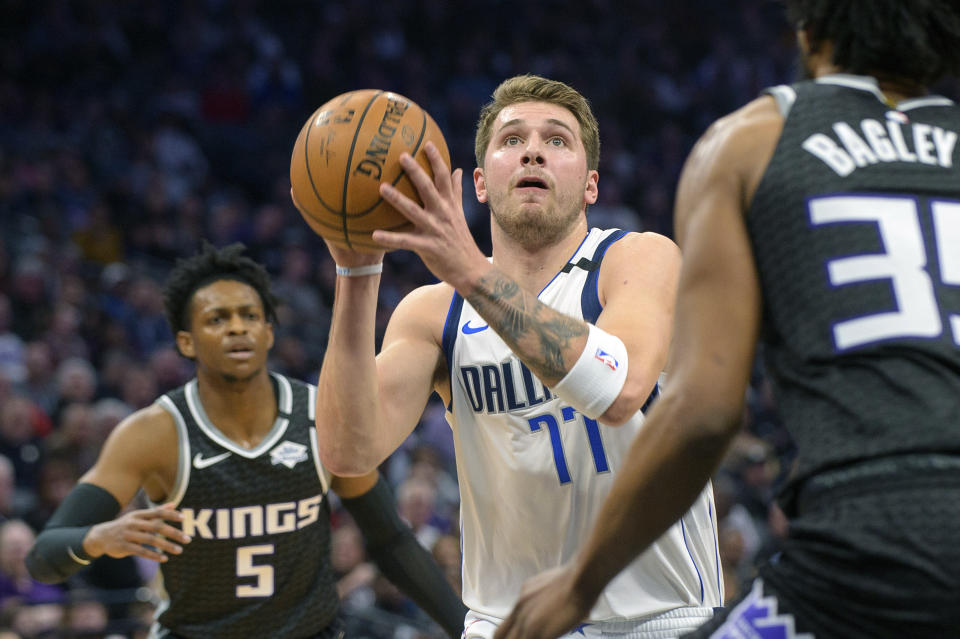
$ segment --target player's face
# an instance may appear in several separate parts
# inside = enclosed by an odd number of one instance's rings
[[[241,381],[251,379],[265,369],[268,352],[273,344],[273,327],[266,319],[261,300],[255,289],[247,284],[233,280],[218,280],[199,289],[194,293],[190,309],[190,331],[180,331],[177,336],[178,345],[184,354],[195,359],[199,372],[211,373],[229,381]]]
[[[597,198],[598,171],[587,169],[586,154],[577,120],[566,108],[546,102],[523,102],[505,107],[494,121],[491,139],[485,154],[484,167],[473,171],[478,200],[488,203],[495,222],[505,233],[523,246],[532,247],[550,245],[564,237],[576,224],[585,213],[586,205],[594,203]]]

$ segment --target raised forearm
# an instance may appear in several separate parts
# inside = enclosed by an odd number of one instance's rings
[[[500,336],[512,350],[544,384],[550,386],[562,379],[577,360],[586,344],[588,325],[584,322],[558,312],[539,301],[536,295],[522,289],[516,282],[494,267],[477,280],[465,298]]]
[[[363,474],[375,468],[380,460],[380,452],[377,447],[377,435],[381,417],[375,349],[375,323],[379,275],[353,278],[339,277],[337,281],[331,328],[318,383],[316,412],[319,449],[324,463],[334,474],[345,475]]]

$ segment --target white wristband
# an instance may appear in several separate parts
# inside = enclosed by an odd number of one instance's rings
[[[373,275],[382,273],[383,269],[383,263],[382,263],[353,267],[347,267],[339,265],[336,265],[336,272],[337,276],[355,277]]]
[[[578,360],[563,378],[551,388],[556,394],[585,416],[595,419],[604,413],[619,395],[626,381],[628,365],[628,355],[624,343],[617,337],[590,324],[587,342]]]

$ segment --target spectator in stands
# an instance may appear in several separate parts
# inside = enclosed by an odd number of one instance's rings
[[[0,609],[11,600],[23,605],[50,603],[59,603],[64,601],[65,594],[62,588],[56,585],[43,584],[33,579],[28,572],[25,565],[25,558],[35,539],[35,533],[24,521],[13,519],[0,525]]]

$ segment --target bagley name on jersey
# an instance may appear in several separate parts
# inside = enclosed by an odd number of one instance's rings
[[[841,177],[846,177],[859,168],[883,162],[918,163],[952,169],[958,137],[958,132],[919,122],[910,123],[907,115],[891,110],[886,123],[873,119],[864,119],[860,124],[861,135],[848,122],[836,122],[831,126],[837,139],[821,132],[815,133],[807,138],[802,145],[805,150],[819,158]]]

